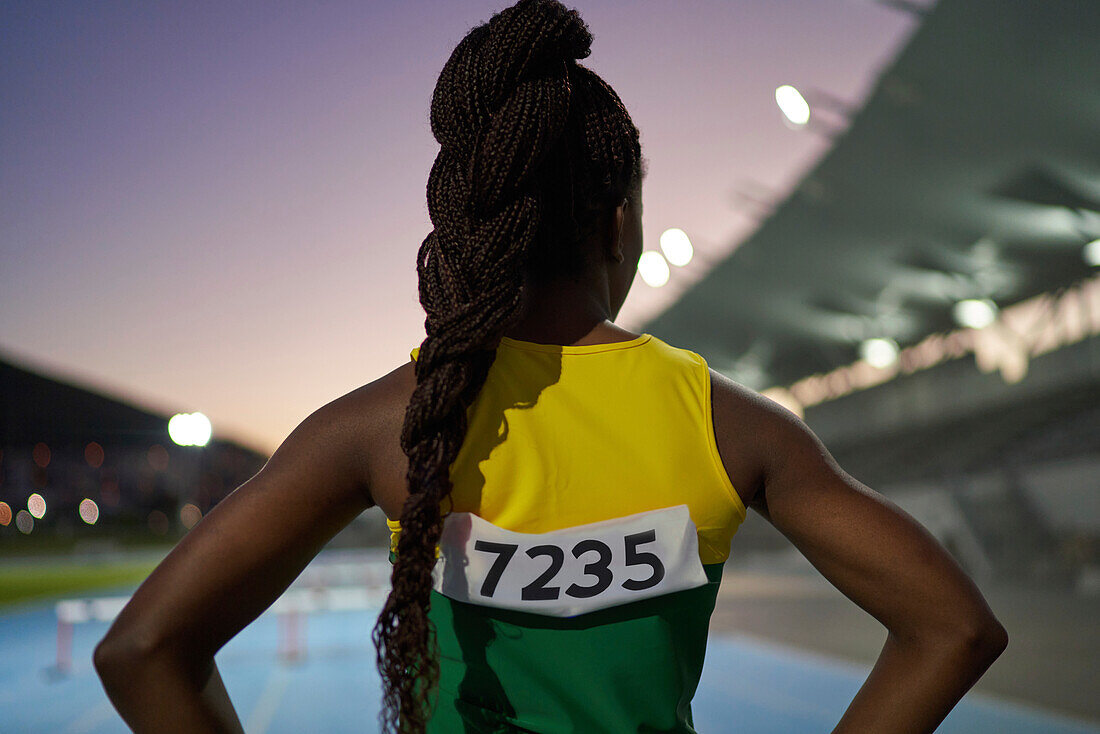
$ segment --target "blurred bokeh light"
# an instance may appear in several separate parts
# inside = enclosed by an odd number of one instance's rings
[[[45,498],[40,493],[33,493],[28,497],[27,504],[27,508],[31,515],[36,519],[40,519],[45,515],[47,507]]]
[[[168,428],[170,437],[178,446],[205,446],[211,438],[212,430],[209,419],[200,412],[176,414],[170,418]]]
[[[694,251],[688,235],[681,228],[669,228],[662,233],[659,240],[660,247],[669,263],[678,266],[685,266],[691,261]]]
[[[99,515],[99,509],[96,503],[89,498],[83,498],[79,505],[79,515],[84,522],[89,525],[94,525],[98,519]]]
[[[180,519],[185,528],[189,530],[195,526],[202,519],[202,512],[194,503],[186,503],[180,510]]]
[[[670,275],[670,270],[667,262],[660,252],[650,250],[643,252],[639,260],[638,273],[646,284],[652,287],[661,287],[668,282]]]

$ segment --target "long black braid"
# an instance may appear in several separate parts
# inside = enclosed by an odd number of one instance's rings
[[[592,257],[588,239],[599,217],[635,194],[644,173],[638,131],[616,93],[597,74],[575,62],[589,55],[592,36],[581,17],[555,0],[521,0],[470,31],[456,47],[440,74],[431,100],[431,130],[441,147],[428,178],[427,199],[433,230],[423,241],[417,256],[420,301],[426,312],[426,334],[415,365],[416,386],[407,409],[400,442],[409,459],[409,496],[402,509],[391,591],[372,633],[384,689],[380,721],[382,732],[423,732],[430,716],[439,675],[435,629],[428,616],[432,570],[442,529],[441,502],[451,494],[450,468],[467,434],[467,410],[484,384],[502,333],[523,314],[527,282],[580,274]]]

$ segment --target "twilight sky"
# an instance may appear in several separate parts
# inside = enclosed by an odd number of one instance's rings
[[[398,367],[424,336],[424,315],[417,298],[415,255],[430,227],[425,198],[426,178],[439,147],[429,129],[429,101],[439,72],[460,38],[509,2],[423,0],[338,2],[10,3],[0,4],[0,357],[166,412],[201,410],[210,417],[216,434],[269,453],[313,409]],[[565,2],[578,9],[594,35],[592,55],[582,61],[615,87],[639,129],[649,167],[644,194],[645,249],[657,249],[660,232],[675,226],[689,233],[697,257],[657,290],[637,279],[617,322],[635,331],[753,231],[759,214],[734,192],[760,189],[779,199],[830,145],[825,137],[785,127],[774,101],[774,88],[787,83],[859,103],[916,26],[916,18],[865,0],[591,0]]]

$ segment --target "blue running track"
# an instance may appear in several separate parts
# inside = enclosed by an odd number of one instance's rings
[[[377,611],[327,612],[310,616],[305,625],[307,656],[295,664],[278,660],[278,630],[274,613],[269,610],[218,652],[217,663],[248,734],[276,734],[314,731],[329,734],[375,732],[379,701],[379,683],[369,636]],[[697,729],[704,734],[784,734],[831,731],[869,671],[867,667],[804,653],[745,636],[712,636],[700,685],[693,706]],[[23,605],[0,615],[0,730],[4,734],[124,734],[129,731],[106,698],[90,661],[93,647],[106,631],[107,622],[78,623],[73,633],[73,661],[70,673],[61,676],[55,669],[57,622],[52,602]],[[968,693],[937,730],[945,734],[1100,734],[1100,727],[1015,703]]]

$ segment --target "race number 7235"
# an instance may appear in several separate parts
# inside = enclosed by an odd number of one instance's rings
[[[579,559],[584,553],[595,552],[599,557],[583,566],[583,574],[595,577],[595,581],[587,586],[571,583],[563,592],[574,598],[591,598],[607,590],[616,581],[610,567],[613,556],[611,548],[600,540],[588,538],[577,543],[571,549],[573,557]],[[665,575],[664,565],[655,553],[637,551],[638,544],[654,542],[657,531],[651,529],[624,536],[626,566],[643,565],[652,568],[652,574],[645,580],[626,579],[621,582],[621,587],[634,591],[640,591],[658,585]],[[562,547],[550,543],[527,548],[526,555],[532,558],[543,556],[550,557],[550,563],[542,574],[521,589],[521,598],[525,600],[559,599],[561,586],[548,586],[564,565],[565,553]],[[475,542],[475,550],[497,554],[497,558],[491,567],[480,590],[482,596],[491,598],[499,580],[509,562],[519,548],[519,544],[501,543],[480,540]]]
[[[540,534],[519,533],[500,528],[471,513],[453,513],[446,518],[436,588],[444,594],[463,601],[561,616],[568,616],[707,583],[699,558],[696,531],[686,505],[680,505]]]

